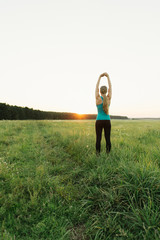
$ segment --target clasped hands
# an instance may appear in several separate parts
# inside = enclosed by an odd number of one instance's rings
[[[100,76],[100,78],[105,76],[108,77],[109,77],[108,73],[104,72],[106,73],[102,73]]]

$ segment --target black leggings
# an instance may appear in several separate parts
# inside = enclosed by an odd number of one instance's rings
[[[104,131],[106,143],[106,152],[109,153],[111,149],[110,135],[111,129],[111,124],[110,120],[96,120],[95,126],[96,130],[96,152],[99,153],[100,153],[101,147],[101,145],[102,131],[104,127]]]

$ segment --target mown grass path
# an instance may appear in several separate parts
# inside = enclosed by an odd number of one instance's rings
[[[1,228],[0,239],[9,240],[13,239],[20,240],[47,240],[123,240],[127,239],[140,240],[156,240],[160,239],[160,153],[159,149],[160,141],[160,121],[126,121],[112,120],[112,132],[111,137],[112,147],[110,155],[105,155],[105,148],[104,135],[102,141],[102,152],[99,158],[95,153],[95,121],[0,121],[0,224]]]

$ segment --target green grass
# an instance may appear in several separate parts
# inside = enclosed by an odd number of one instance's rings
[[[160,137],[160,121],[126,121],[112,120],[111,140],[112,144],[112,148],[110,154],[106,156],[104,135],[102,141],[102,151],[100,157],[97,157],[95,153],[95,121],[0,121],[0,224],[1,228],[0,239],[5,240],[90,240],[156,240],[160,239],[160,153],[159,149]]]

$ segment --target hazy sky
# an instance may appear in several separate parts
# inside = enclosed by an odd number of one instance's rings
[[[95,86],[99,75],[103,72],[108,72],[112,83],[113,92],[110,110],[110,114],[115,115],[124,115],[130,117],[160,117],[160,1],[156,0],[38,0],[0,0],[0,102],[4,102],[12,105],[25,106],[42,110],[84,113],[97,113],[95,102]],[[107,79],[103,78],[101,85],[107,84]]]

